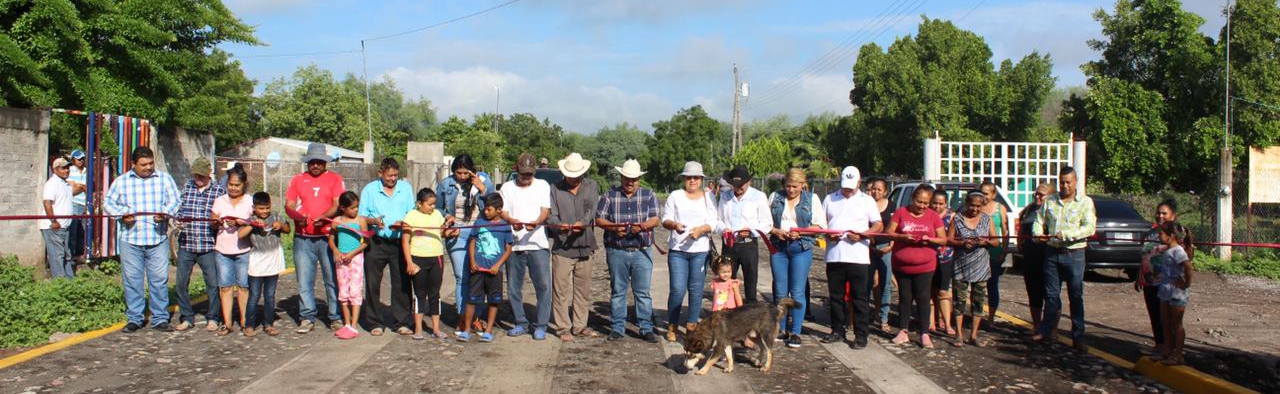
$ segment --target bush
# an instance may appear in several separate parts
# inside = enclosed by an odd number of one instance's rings
[[[1194,255],[1194,268],[1198,271],[1205,271],[1226,274],[1241,275],[1280,280],[1280,260],[1274,251],[1267,249],[1261,250],[1252,250],[1246,255],[1238,254],[1234,261],[1223,261],[1216,258],[1211,253],[1201,252]]]
[[[97,271],[87,270],[80,272],[75,279],[35,280],[35,268],[21,265],[14,256],[0,257],[0,288],[5,290],[6,296],[0,298],[0,332],[0,348],[37,345],[47,342],[51,334],[56,332],[73,333],[102,328],[118,322],[124,309],[123,292],[120,283],[114,278]]]

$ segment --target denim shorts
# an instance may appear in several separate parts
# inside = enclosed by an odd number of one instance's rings
[[[248,273],[249,253],[245,253],[234,255],[227,255],[219,253],[217,259],[218,282],[222,288],[236,286],[243,288],[248,289]]]

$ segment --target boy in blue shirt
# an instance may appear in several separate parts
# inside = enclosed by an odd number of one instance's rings
[[[463,317],[459,324],[459,331],[455,333],[457,340],[463,342],[469,341],[472,321],[477,305],[487,304],[487,322],[483,333],[479,334],[481,342],[493,342],[492,331],[499,307],[502,302],[502,279],[499,269],[511,255],[513,240],[511,229],[500,217],[503,205],[503,198],[497,193],[492,193],[484,197],[484,206],[483,217],[476,220],[476,228],[468,241],[468,259],[470,268],[468,300]]]

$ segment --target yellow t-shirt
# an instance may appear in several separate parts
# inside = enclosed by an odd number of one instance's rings
[[[435,257],[444,255],[444,246],[441,235],[441,230],[435,229],[431,230],[414,230],[411,239],[411,256],[420,257]],[[429,214],[424,214],[417,208],[408,213],[403,220],[406,225],[413,227],[443,227],[445,220],[438,209]]]

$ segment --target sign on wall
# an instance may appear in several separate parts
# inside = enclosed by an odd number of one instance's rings
[[[1249,158],[1249,203],[1280,203],[1280,146],[1261,148],[1251,146]]]

